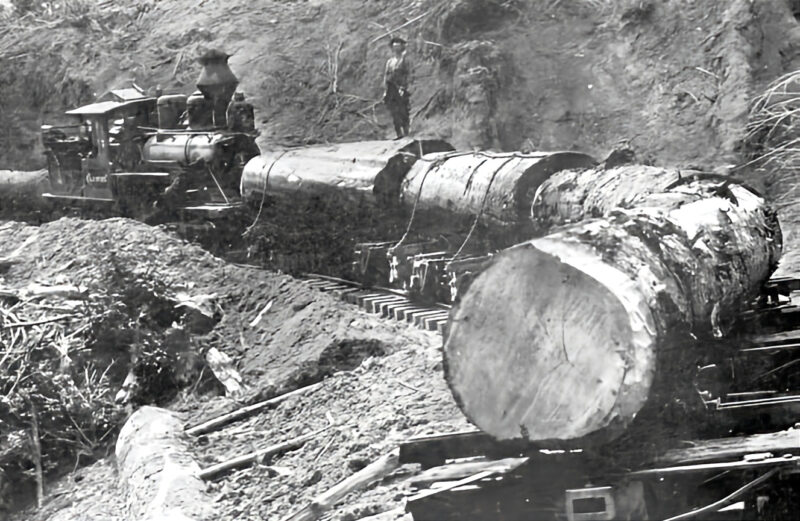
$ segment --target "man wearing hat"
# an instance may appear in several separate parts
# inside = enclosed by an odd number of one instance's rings
[[[408,88],[410,77],[410,67],[406,55],[406,40],[398,36],[391,37],[389,44],[392,50],[392,55],[386,63],[384,78],[385,89],[383,99],[392,116],[397,138],[401,138],[409,134],[410,95]]]

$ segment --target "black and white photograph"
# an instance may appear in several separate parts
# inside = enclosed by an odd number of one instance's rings
[[[800,0],[0,0],[0,521],[794,521],[800,518]]]

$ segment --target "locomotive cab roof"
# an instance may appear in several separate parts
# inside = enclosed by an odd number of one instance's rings
[[[107,116],[121,109],[129,109],[139,105],[144,105],[146,104],[155,105],[157,99],[153,97],[148,97],[139,99],[124,101],[106,101],[89,104],[64,112],[68,115],[87,116]]]

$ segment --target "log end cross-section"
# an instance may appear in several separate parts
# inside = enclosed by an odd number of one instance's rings
[[[628,427],[647,401],[677,395],[681,385],[691,385],[684,372],[694,359],[692,338],[718,333],[758,292],[776,266],[781,250],[781,233],[774,213],[759,195],[742,184],[714,177],[694,177],[673,183],[666,190],[643,197],[634,208],[612,210],[603,218],[586,220],[500,252],[472,282],[452,309],[444,353],[446,378],[455,398],[469,420],[496,439],[571,440],[592,435],[592,442],[614,439]],[[661,387],[666,380],[674,380],[675,392]]]
[[[527,438],[534,440],[579,438],[591,433],[599,423],[611,424],[620,413],[632,415],[641,407],[653,374],[655,329],[650,310],[630,279],[585,248],[545,242],[537,245],[528,243],[504,252],[486,275],[478,277],[469,288],[469,298],[464,298],[452,315],[446,353],[447,371],[450,386],[459,404],[475,424],[499,439]],[[503,273],[499,280],[492,273]]]

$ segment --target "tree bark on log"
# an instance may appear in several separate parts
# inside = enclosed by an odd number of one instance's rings
[[[130,417],[121,430],[116,446],[116,456],[122,489],[126,496],[127,514],[123,517],[136,521],[151,521],[169,519],[188,521],[200,521],[213,519],[212,499],[206,492],[205,482],[197,476],[201,470],[190,454],[182,422],[171,412],[155,407],[146,406],[139,409]]]
[[[271,197],[285,197],[289,203],[300,196],[308,197],[326,195],[343,202],[348,198],[356,203],[367,200],[380,208],[397,205],[401,183],[414,162],[423,154],[453,150],[452,146],[440,140],[418,140],[407,138],[401,140],[356,142],[269,151],[250,160],[242,172],[241,193],[246,201],[258,204],[265,194]]]
[[[486,152],[445,153],[438,157],[426,158],[416,162],[402,184],[401,202],[408,208],[415,208],[417,213],[434,212],[433,217],[444,215],[464,215],[474,218],[479,216],[484,220],[499,225],[514,225],[528,220],[532,200],[541,184],[553,174],[568,168],[589,168],[597,162],[589,156],[575,152],[500,153]]]
[[[667,376],[680,358],[690,356],[691,335],[701,336],[724,323],[755,296],[776,266],[781,252],[781,235],[775,212],[750,188],[728,179],[692,176],[673,183],[665,191],[636,197],[636,209],[615,209],[606,217],[567,226],[553,234],[509,248],[494,256],[488,267],[476,277],[452,311],[444,353],[446,378],[458,404],[471,422],[497,439],[570,440],[591,436],[593,441],[607,441],[623,433],[651,395],[656,371]],[[607,184],[610,198],[620,200],[614,184]],[[690,383],[675,375],[675,387]],[[555,222],[563,216],[556,211]]]
[[[542,183],[536,192],[530,207],[530,213],[536,224],[543,228],[561,224],[579,222],[586,218],[601,217],[618,208],[632,208],[642,199],[654,193],[662,192],[688,174],[676,169],[667,169],[641,165],[626,165],[607,169],[601,167],[590,169],[564,170],[555,174]]]

